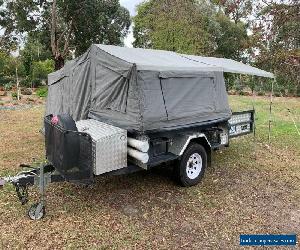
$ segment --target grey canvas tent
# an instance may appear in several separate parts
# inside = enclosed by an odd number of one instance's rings
[[[215,65],[186,57],[173,52],[156,50],[151,50],[103,45],[92,45],[88,51],[80,57],[67,63],[64,68],[49,75],[48,83],[49,88],[46,111],[46,115],[66,113],[70,114],[75,121],[91,118],[118,126],[127,130],[142,131],[165,130],[211,122],[223,121],[230,119],[231,113],[228,103],[223,74],[224,69]]]

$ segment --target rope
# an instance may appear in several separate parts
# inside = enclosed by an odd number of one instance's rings
[[[256,95],[253,87],[252,98],[252,109],[255,110]],[[254,119],[253,135],[254,137],[254,143],[256,140],[256,123]],[[251,78],[253,84],[254,81],[254,76],[252,74]],[[254,118],[255,120],[255,116],[254,114]]]
[[[271,129],[272,117],[272,113],[273,97],[274,85],[274,81],[276,82],[274,79],[272,82],[272,88],[270,96],[270,100],[269,113],[269,126],[268,136],[269,146],[271,143]]]
[[[292,113],[290,109],[286,107],[285,107],[288,111],[294,124],[296,130],[298,135],[300,136],[300,131],[296,123]],[[283,95],[281,91],[279,89],[280,96],[283,97]],[[278,87],[279,87],[277,83],[277,81],[275,81],[275,83],[278,89]]]
[[[294,118],[290,109],[287,108],[288,111],[294,124],[296,130],[299,136],[300,136],[300,130],[299,130]]]

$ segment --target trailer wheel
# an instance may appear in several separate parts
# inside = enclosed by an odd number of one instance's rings
[[[185,187],[192,186],[198,184],[201,180],[204,174],[207,164],[207,153],[205,149],[202,145],[195,143],[191,143],[188,147],[183,154],[181,159],[179,163],[175,168],[175,176],[180,185],[184,186]]]
[[[38,203],[36,203],[31,206],[28,211],[28,215],[30,218],[30,219],[34,220],[38,220],[42,219],[45,215],[45,206],[40,202]]]

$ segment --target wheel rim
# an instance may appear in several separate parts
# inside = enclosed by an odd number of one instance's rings
[[[195,153],[190,156],[188,162],[187,160],[186,169],[186,173],[188,178],[191,179],[196,179],[199,175],[202,169],[202,158],[199,153]]]

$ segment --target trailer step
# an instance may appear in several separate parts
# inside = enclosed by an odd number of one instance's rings
[[[149,168],[159,165],[165,162],[172,161],[178,159],[179,156],[172,153],[168,153],[164,154],[154,157],[151,159],[150,160],[147,165],[148,165]]]

